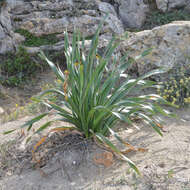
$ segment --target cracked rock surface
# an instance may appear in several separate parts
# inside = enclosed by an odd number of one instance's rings
[[[87,39],[91,39],[99,23],[106,14],[109,13],[109,15],[105,22],[100,35],[100,48],[103,49],[106,45],[108,40],[113,34],[122,35],[125,31],[126,28],[138,28],[142,26],[145,20],[147,13],[151,11],[150,6],[150,1],[146,0],[101,0],[48,0],[44,1],[40,0],[7,0],[7,3],[0,6],[0,55],[5,54],[10,51],[14,52],[19,45],[25,40],[25,37],[16,32],[17,29],[23,29],[36,36],[50,35],[54,34],[58,41],[57,43],[49,45],[43,45],[39,47],[27,47],[27,51],[31,53],[35,53],[41,50],[48,50],[58,51],[63,49],[64,45],[64,31],[67,30],[71,35],[75,27],[76,28],[81,31]],[[186,55],[188,55],[190,50],[189,44],[190,28],[190,21],[177,21],[169,24],[154,28],[151,30],[147,30],[130,34],[128,39],[125,39],[116,53],[122,54],[128,51],[132,57],[138,55],[148,48],[153,48],[152,54],[140,61],[146,64],[137,63],[137,73],[142,74],[148,70],[159,66],[172,67],[179,62],[190,63]],[[156,0],[155,2],[158,9],[164,12],[165,11],[181,8],[188,8],[190,4],[190,0]]]

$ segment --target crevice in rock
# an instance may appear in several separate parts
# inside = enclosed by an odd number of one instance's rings
[[[1,22],[0,20],[0,25],[2,28],[5,34],[11,38],[13,37],[11,35],[5,26],[1,23]]]

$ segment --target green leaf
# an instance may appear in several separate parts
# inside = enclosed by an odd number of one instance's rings
[[[55,64],[54,64],[49,60],[48,60],[42,51],[41,51],[39,55],[42,59],[46,61],[49,65],[58,78],[63,82],[64,82],[64,77],[65,79],[64,75],[61,71],[61,70],[56,67]]]
[[[51,125],[53,121],[50,121],[44,124],[39,128],[37,128],[39,129],[35,131],[35,134],[39,133]]]
[[[26,140],[26,145],[32,138],[32,136],[29,136]]]
[[[15,131],[17,129],[12,129],[14,130],[10,130],[2,133],[5,135],[9,134]]]
[[[40,115],[26,122],[24,122],[26,123],[22,125],[21,128],[23,128],[27,126],[29,126],[28,130],[30,130],[33,124],[37,122],[43,118],[44,117],[48,115],[50,113],[48,112],[46,113],[40,114]]]
[[[168,69],[163,67],[162,68],[156,69],[149,72],[145,74],[141,77],[137,80],[142,80],[151,76],[164,73],[168,71]]]
[[[152,119],[148,116],[142,113],[138,113],[138,116],[145,120],[152,128],[153,126],[153,128],[160,136],[164,136],[163,135],[160,130],[160,129],[154,121],[153,119]]]
[[[120,113],[116,112],[112,112],[113,116],[114,114],[119,120],[120,118],[120,120],[132,125],[132,121],[126,116]]]

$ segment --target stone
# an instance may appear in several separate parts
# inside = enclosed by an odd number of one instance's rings
[[[157,27],[151,30],[147,30],[131,34],[130,38],[122,42],[121,46],[121,50],[124,52],[128,51],[130,56],[134,57],[140,55],[144,51],[150,48],[153,48],[152,52],[147,56],[137,61],[137,72],[141,75],[153,69],[153,68],[164,67],[167,69],[171,68],[180,63],[190,64],[189,56],[190,50],[190,21],[176,21],[169,24]]]
[[[127,28],[141,28],[144,23],[146,18],[146,14],[150,11],[149,9],[149,5],[144,3],[142,0],[121,0],[117,2],[121,5],[119,5],[119,16],[120,16],[123,23],[126,29]]]
[[[19,43],[23,40],[20,39],[24,37],[19,36],[13,32],[13,29],[11,19],[10,8],[7,3],[7,5],[0,8],[0,54],[6,54],[8,52],[14,51]]]
[[[33,54],[42,50],[59,51],[64,48],[64,31],[67,30],[70,36],[75,28],[76,28],[82,32],[87,39],[91,39],[103,17],[108,13],[109,14],[100,33],[100,42],[99,46],[100,52],[103,52],[108,40],[112,37],[113,34],[122,35],[126,28],[140,28],[143,24],[146,18],[146,14],[150,11],[150,5],[148,0],[93,0],[52,0],[40,1],[32,0],[28,1],[24,0],[7,0],[7,5],[0,10],[0,54],[5,54],[10,51],[14,52],[17,48],[25,39],[23,36],[15,32],[16,29],[24,29],[37,36],[52,34],[55,34],[58,39],[58,43],[51,45],[43,45],[39,47],[26,47],[27,51]],[[118,55],[122,54],[126,51],[130,52],[130,56],[134,56],[151,47],[155,47],[150,55],[149,55],[141,60],[146,64],[137,63],[139,74],[143,74],[149,69],[161,66],[172,67],[180,61],[188,62],[188,59],[184,55],[189,55],[189,22],[175,22],[170,24],[152,29],[136,33],[131,33],[129,39],[122,41],[122,43],[115,53]],[[156,0],[156,2],[158,9],[165,12],[169,10],[176,9],[190,5],[190,0]]]
[[[190,5],[190,1],[188,0],[156,0],[157,8],[162,11],[164,12],[174,10],[172,9],[177,9],[189,7]]]
[[[164,12],[168,11],[168,0],[156,0],[157,8],[162,11]]]
[[[110,36],[113,34],[122,34],[124,31],[123,25],[117,14],[114,7],[110,3],[102,2],[95,0],[87,0],[83,1],[77,0],[62,0],[53,1],[49,0],[45,1],[38,1],[32,0],[28,1],[20,0],[8,0],[6,7],[1,9],[0,16],[0,54],[4,54],[9,51],[13,51],[13,53],[25,38],[14,31],[17,29],[24,29],[37,36],[52,34],[56,34],[59,40],[64,40],[64,31],[67,30],[70,34],[76,28],[82,32],[85,37],[90,38],[95,32],[100,22],[107,13],[109,13],[109,16],[105,22],[101,32],[105,36]],[[46,48],[49,49],[60,49],[63,45],[56,45],[52,48],[48,46],[43,46],[42,49]],[[32,52],[38,51],[38,48],[33,47]]]
[[[17,19],[22,19],[15,27],[20,28],[27,30],[32,33],[38,36],[50,34],[55,33],[63,33],[66,29],[71,32],[76,28],[83,32],[84,36],[89,36],[93,35],[99,23],[103,16],[99,16],[98,11],[103,15],[107,12],[109,12],[109,17],[106,22],[107,24],[103,29],[103,33],[107,32],[108,33],[115,33],[120,34],[124,32],[124,30],[121,22],[118,18],[113,6],[107,3],[102,2],[96,3],[96,1],[88,5],[93,7],[89,10],[84,9],[78,4],[69,3],[65,3],[61,1],[61,3],[53,3],[49,2],[45,3],[39,3],[35,15],[32,13],[25,14],[24,18],[20,16],[21,12],[20,11],[18,16],[18,8],[16,11]],[[53,17],[48,11],[52,10],[57,11]],[[80,7],[76,10],[74,9],[78,7],[76,6]],[[70,13],[67,11],[70,10]]]
[[[102,3],[99,3],[99,10],[103,13],[109,13],[108,18],[106,21],[108,23],[108,27],[115,33],[118,34],[122,34],[124,31],[123,25],[121,21],[118,19],[117,14],[113,6],[110,4],[104,2],[100,2]]]
[[[4,113],[4,110],[1,106],[0,109],[0,115]]]

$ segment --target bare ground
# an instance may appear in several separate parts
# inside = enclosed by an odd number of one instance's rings
[[[0,134],[0,142],[10,146],[15,147],[14,149],[8,148],[9,153],[4,161],[7,160],[7,167],[0,177],[0,190],[40,190],[44,189],[49,190],[55,189],[56,190],[103,190],[101,189],[110,190],[157,190],[190,190],[190,109],[176,110],[175,111],[179,117],[178,119],[170,119],[164,118],[165,122],[164,131],[164,135],[162,138],[149,127],[138,124],[140,130],[122,124],[118,124],[117,128],[121,128],[120,135],[127,141],[136,146],[148,149],[148,152],[131,152],[126,155],[136,163],[141,172],[141,176],[136,175],[129,167],[126,163],[114,158],[114,162],[111,166],[106,168],[105,166],[94,162],[94,156],[105,151],[94,144],[83,139],[78,139],[77,135],[64,138],[63,143],[54,145],[57,147],[66,143],[63,147],[53,154],[49,156],[47,163],[41,166],[43,170],[47,175],[43,176],[39,169],[35,169],[31,163],[31,144],[26,147],[21,146],[23,137],[19,137],[17,133],[6,136]],[[7,130],[20,126],[25,121],[29,119],[27,117],[20,120],[3,124],[0,128],[0,133]],[[51,150],[51,146],[47,147],[42,147],[42,150]],[[15,151],[17,148],[21,152],[17,155]],[[0,158],[3,158],[3,151],[0,151]],[[11,141],[17,139],[11,143],[16,146],[10,145]],[[2,164],[2,159],[0,159],[0,167]],[[17,169],[22,167],[22,171]],[[73,141],[72,145],[68,143]],[[115,143],[117,142],[111,138]],[[34,137],[37,139],[40,137]]]

